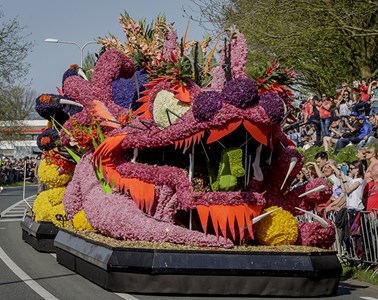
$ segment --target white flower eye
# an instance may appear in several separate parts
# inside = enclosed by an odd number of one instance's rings
[[[173,93],[165,90],[161,90],[156,96],[153,105],[153,116],[154,120],[157,124],[163,128],[165,128],[176,122],[179,116],[181,116],[190,109],[190,105],[182,102],[175,98]],[[167,115],[167,108],[170,111]],[[169,113],[169,118],[168,116]]]

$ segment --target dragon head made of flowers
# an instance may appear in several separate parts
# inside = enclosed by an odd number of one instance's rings
[[[214,246],[232,247],[236,243],[248,243],[256,238],[263,244],[292,244],[299,240],[304,244],[313,233],[311,227],[319,231],[318,221],[311,226],[299,226],[294,217],[304,210],[310,210],[330,197],[332,188],[322,179],[315,179],[290,191],[290,183],[303,165],[303,158],[283,132],[280,125],[290,104],[290,91],[275,81],[269,86],[268,78],[274,78],[280,66],[276,63],[271,64],[265,80],[254,81],[247,76],[245,70],[247,47],[244,35],[232,29],[229,41],[222,46],[219,63],[214,64],[213,51],[206,54],[204,43],[186,42],[177,43],[175,31],[158,20],[148,39],[143,28],[124,15],[121,19],[130,42],[125,47],[114,37],[100,40],[108,48],[97,61],[91,83],[78,76],[71,76],[64,80],[64,96],[83,106],[83,110],[70,116],[61,132],[62,143],[67,147],[77,147],[79,141],[70,133],[79,125],[93,127],[93,122],[97,123],[103,137],[82,156],[75,169],[73,177],[66,190],[63,202],[69,220],[83,210],[91,226],[103,235],[123,239]],[[329,246],[334,236],[334,229],[319,227],[323,230],[320,238],[311,244],[322,244],[318,241],[329,240],[324,245]],[[144,33],[142,41],[137,35],[138,31]],[[285,75],[293,77],[293,73],[287,69]],[[302,227],[307,228],[298,240]],[[261,215],[267,217],[259,222]],[[166,33],[162,39],[161,31]]]

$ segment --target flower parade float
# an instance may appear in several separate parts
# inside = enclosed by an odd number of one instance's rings
[[[75,166],[75,162],[66,150],[62,147],[58,129],[54,127],[52,122],[48,122],[48,127],[44,129],[37,139],[37,145],[43,151],[44,156],[37,170],[39,179],[41,180],[47,189],[39,193],[34,201],[33,208],[26,213],[21,223],[22,233],[23,240],[28,243],[37,250],[43,252],[55,252],[54,240],[58,231],[59,227],[66,226],[70,224],[67,220],[62,201],[65,189],[72,176]],[[73,105],[63,105],[66,98],[62,90],[58,88],[59,94],[42,94],[36,100],[36,109],[40,116],[49,121],[52,121],[58,124],[63,123],[68,120],[70,116],[82,110],[81,106]],[[63,74],[63,81],[70,76],[77,75],[82,72],[77,65],[71,65],[69,69]]]
[[[291,91],[283,85],[296,74],[274,62],[254,80],[247,76],[245,66],[248,47],[244,36],[235,29],[228,29],[224,43],[216,43],[212,51],[207,51],[208,39],[201,42],[186,41],[185,37],[178,43],[176,30],[159,16],[151,26],[133,20],[125,13],[120,18],[128,43],[123,45],[115,36],[98,39],[105,46],[95,66],[91,83],[76,75],[64,79],[64,105],[82,106],[81,111],[71,115],[62,126],[60,137],[62,145],[78,158],[73,176],[64,193],[63,204],[68,222],[74,222],[76,218],[94,230],[81,230],[65,227],[60,229],[55,239],[57,261],[107,289],[119,292],[177,294],[253,295],[309,297],[333,295],[337,290],[342,269],[335,252],[329,250],[335,239],[335,230],[331,223],[311,213],[317,204],[327,201],[331,194],[331,185],[319,178],[290,190],[290,184],[303,164],[303,158],[283,132],[280,125],[291,106]],[[92,136],[74,134],[78,128],[92,128]],[[217,45],[220,49],[219,61],[215,62],[213,54]]]

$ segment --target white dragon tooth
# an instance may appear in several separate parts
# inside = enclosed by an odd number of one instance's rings
[[[73,106],[83,107],[83,105],[74,101],[66,99],[60,99],[59,102],[60,104],[75,105]]]
[[[302,194],[298,196],[300,198],[316,192],[324,191],[327,188],[323,185],[321,185],[317,187]]]
[[[260,161],[262,148],[262,144],[261,144],[257,147],[256,152],[256,154],[255,159],[252,165],[254,171],[253,178],[258,181],[263,181],[264,179],[263,173],[260,166]],[[249,183],[249,180],[248,181]]]
[[[282,209],[282,207],[279,207],[275,209],[267,212],[252,219],[252,224],[254,224],[260,221],[272,213],[278,210]]]
[[[301,211],[310,216],[315,220],[319,222],[323,228],[327,228],[329,224],[321,217],[309,211],[307,211],[297,207],[295,207],[297,210]]]
[[[87,82],[88,80],[88,79],[84,71],[83,71],[80,67],[78,71],[78,76],[79,76],[86,80]]]
[[[134,148],[133,151],[133,159],[132,157],[131,162],[135,163],[137,159],[139,152],[138,148]]]
[[[279,190],[282,190],[290,174],[294,168],[297,162],[297,158],[296,157],[292,157],[291,160],[288,171],[287,172],[285,179],[281,186],[281,189]]]

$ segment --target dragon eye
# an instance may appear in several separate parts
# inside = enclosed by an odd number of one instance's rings
[[[166,90],[162,90],[157,94],[153,103],[153,113],[154,121],[160,126],[166,128],[172,124],[186,112],[190,109],[190,105],[182,102],[175,98],[173,93]]]

